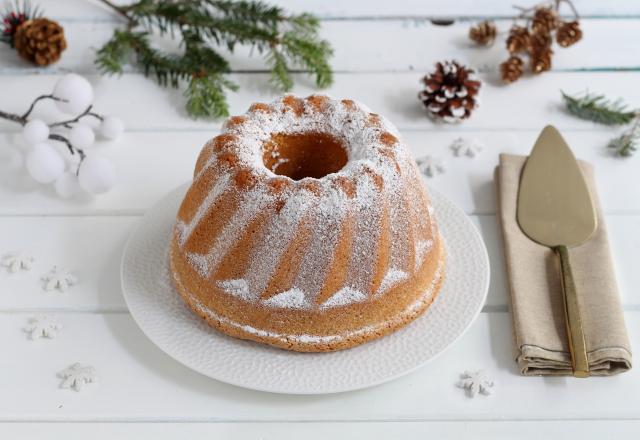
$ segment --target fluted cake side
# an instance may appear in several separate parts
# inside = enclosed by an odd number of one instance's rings
[[[298,351],[328,351],[347,348],[392,332],[419,316],[435,298],[444,276],[444,250],[427,190],[413,161],[392,124],[356,102],[315,95],[303,99],[288,95],[270,104],[255,103],[245,115],[229,118],[220,134],[205,145],[197,161],[193,180],[178,213],[169,257],[175,285],[187,304],[212,326],[229,335]]]

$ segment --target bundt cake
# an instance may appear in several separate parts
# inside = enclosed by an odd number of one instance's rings
[[[303,99],[288,95],[270,104],[254,103],[246,114],[229,118],[220,134],[205,145],[196,163],[193,181],[180,207],[170,247],[170,264],[176,289],[189,307],[222,333],[291,350],[311,352],[345,349],[388,334],[412,321],[428,308],[439,290],[444,274],[444,248],[435,220],[429,196],[413,159],[404,147],[393,124],[352,100],[338,101],[318,94]]]

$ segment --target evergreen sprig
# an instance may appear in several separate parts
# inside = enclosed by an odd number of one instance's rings
[[[638,144],[640,141],[640,118],[637,118],[632,127],[617,137],[611,140],[608,146],[616,155],[623,157],[631,156],[638,148]]]
[[[228,79],[230,68],[228,62],[216,49],[222,47],[231,52],[239,45],[248,45],[264,58],[271,71],[271,84],[279,90],[288,91],[293,87],[292,66],[313,75],[318,88],[329,86],[333,80],[333,73],[329,62],[332,52],[330,44],[319,36],[320,21],[308,14],[287,15],[281,8],[252,0],[186,0],[178,2],[170,0],[139,0],[127,6],[115,6],[110,1],[101,0],[128,19],[129,27],[115,31],[111,39],[97,51],[96,64],[102,73],[121,74],[126,64],[139,65],[147,75],[154,75],[161,85],[176,87],[185,86],[186,108],[189,114],[195,117],[223,117],[228,115],[226,92],[239,87]],[[152,46],[149,38],[152,33],[180,40],[181,54],[169,53]]]
[[[640,112],[636,110],[629,110],[627,106],[619,99],[615,101],[611,101],[603,95],[593,94],[586,92],[580,95],[569,95],[561,91],[567,110],[572,114],[582,119],[588,120],[610,126],[627,124],[633,121],[633,125],[619,136],[611,140],[608,145],[615,155],[623,157],[630,157],[637,149],[640,142]]]
[[[635,118],[636,112],[628,109],[626,105],[619,99],[614,101],[609,100],[605,96],[586,92],[579,95],[569,95],[561,91],[567,110],[572,114],[580,118],[607,125],[620,125],[629,123]]]

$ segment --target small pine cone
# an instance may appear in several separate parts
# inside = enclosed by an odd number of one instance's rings
[[[487,46],[493,44],[497,34],[497,30],[495,24],[490,21],[483,21],[475,26],[472,26],[469,30],[469,38],[476,43],[480,45]]]
[[[548,32],[534,32],[531,36],[531,43],[529,55],[530,55],[530,66],[531,70],[535,75],[551,69],[551,62],[553,51],[551,47],[553,42],[551,34]]]
[[[555,10],[551,7],[538,7],[535,11],[531,24],[531,28],[533,32],[540,32],[549,33],[554,30],[558,27],[559,21],[558,16]]]
[[[60,58],[61,54],[67,47],[63,28],[56,22],[43,18],[28,20],[23,23],[17,28],[14,41],[15,48],[20,55],[24,58],[39,66],[45,66],[54,63]]]
[[[536,53],[532,53],[530,59],[531,59],[530,64],[531,71],[535,74],[539,74],[543,72],[551,69],[552,62],[551,64],[552,53],[553,53],[551,49],[547,49]]]
[[[475,76],[475,71],[455,61],[436,62],[436,70],[421,79],[425,87],[419,95],[431,118],[448,122],[458,122],[469,117],[478,104],[477,97],[481,84],[480,80]]]
[[[570,22],[564,22],[559,25],[556,35],[556,39],[558,43],[561,47],[568,47],[572,45],[581,40],[582,36],[582,32],[579,26],[579,21],[574,21]]]
[[[510,54],[520,53],[529,51],[530,43],[530,34],[527,28],[515,25],[510,29],[509,35],[506,40],[506,47]]]
[[[524,71],[524,62],[520,57],[512,55],[512,56],[500,65],[500,71],[502,80],[507,83],[512,83],[519,79],[522,75]]]
[[[551,34],[547,32],[535,32],[531,34],[530,41],[529,53],[541,52],[547,49],[551,48],[553,40]]]

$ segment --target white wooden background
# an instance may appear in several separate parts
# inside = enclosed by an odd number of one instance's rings
[[[636,267],[640,245],[640,157],[622,160],[611,157],[604,147],[614,131],[569,117],[562,109],[559,91],[577,92],[587,88],[640,105],[640,3],[632,0],[575,0],[583,16],[584,40],[571,49],[557,49],[552,72],[505,87],[498,83],[496,69],[504,54],[501,47],[477,50],[465,40],[469,23],[485,16],[504,18],[498,23],[507,28],[511,2],[493,1],[354,0],[276,1],[291,10],[316,12],[323,20],[323,34],[335,47],[335,84],[327,92],[335,96],[356,98],[396,123],[416,155],[433,154],[447,159],[447,173],[431,180],[430,184],[462,206],[481,230],[491,257],[492,279],[488,301],[480,317],[464,337],[441,357],[411,375],[373,389],[327,396],[287,396],[248,391],[207,379],[175,362],[149,342],[129,316],[119,285],[119,262],[125,239],[142,214],[164,194],[189,178],[199,148],[219,130],[219,122],[195,121],[185,115],[180,91],[162,89],[133,70],[116,79],[98,76],[92,64],[94,52],[110,35],[120,19],[93,0],[39,0],[49,15],[63,23],[70,46],[58,64],[46,69],[32,69],[5,47],[0,48],[0,109],[20,112],[33,97],[49,91],[60,75],[71,70],[86,75],[96,88],[96,109],[123,117],[128,131],[117,143],[97,147],[116,161],[120,185],[110,193],[92,200],[65,202],[29,180],[22,169],[19,127],[0,121],[0,254],[23,249],[38,257],[33,271],[14,275],[0,272],[0,438],[171,438],[176,437],[258,439],[350,437],[366,438],[535,438],[579,435],[583,438],[630,438],[640,432],[640,369],[612,378],[525,378],[518,376],[512,357],[512,343],[503,260],[495,214],[492,174],[499,152],[528,153],[539,130],[547,123],[558,125],[578,156],[594,163],[613,248],[632,346],[640,347],[640,272]],[[424,115],[416,98],[420,78],[437,60],[452,57],[479,67],[485,80],[481,107],[468,122],[457,126],[433,125]],[[232,113],[243,113],[251,102],[273,98],[261,61],[240,51],[231,58],[241,90],[230,96]],[[56,372],[76,361],[96,366],[101,382],[80,393],[59,389]],[[31,342],[21,330],[29,316],[41,311],[54,312],[66,326],[57,339]],[[461,370],[485,368],[496,382],[494,396],[468,399],[454,385]],[[36,279],[54,264],[70,267],[81,280],[68,294],[44,293]],[[457,136],[476,137],[488,146],[477,159],[454,158],[447,148]],[[449,28],[431,25],[430,17],[453,17],[459,20]],[[305,95],[314,91],[308,78],[300,77],[294,92]],[[43,104],[41,114],[52,112]]]

